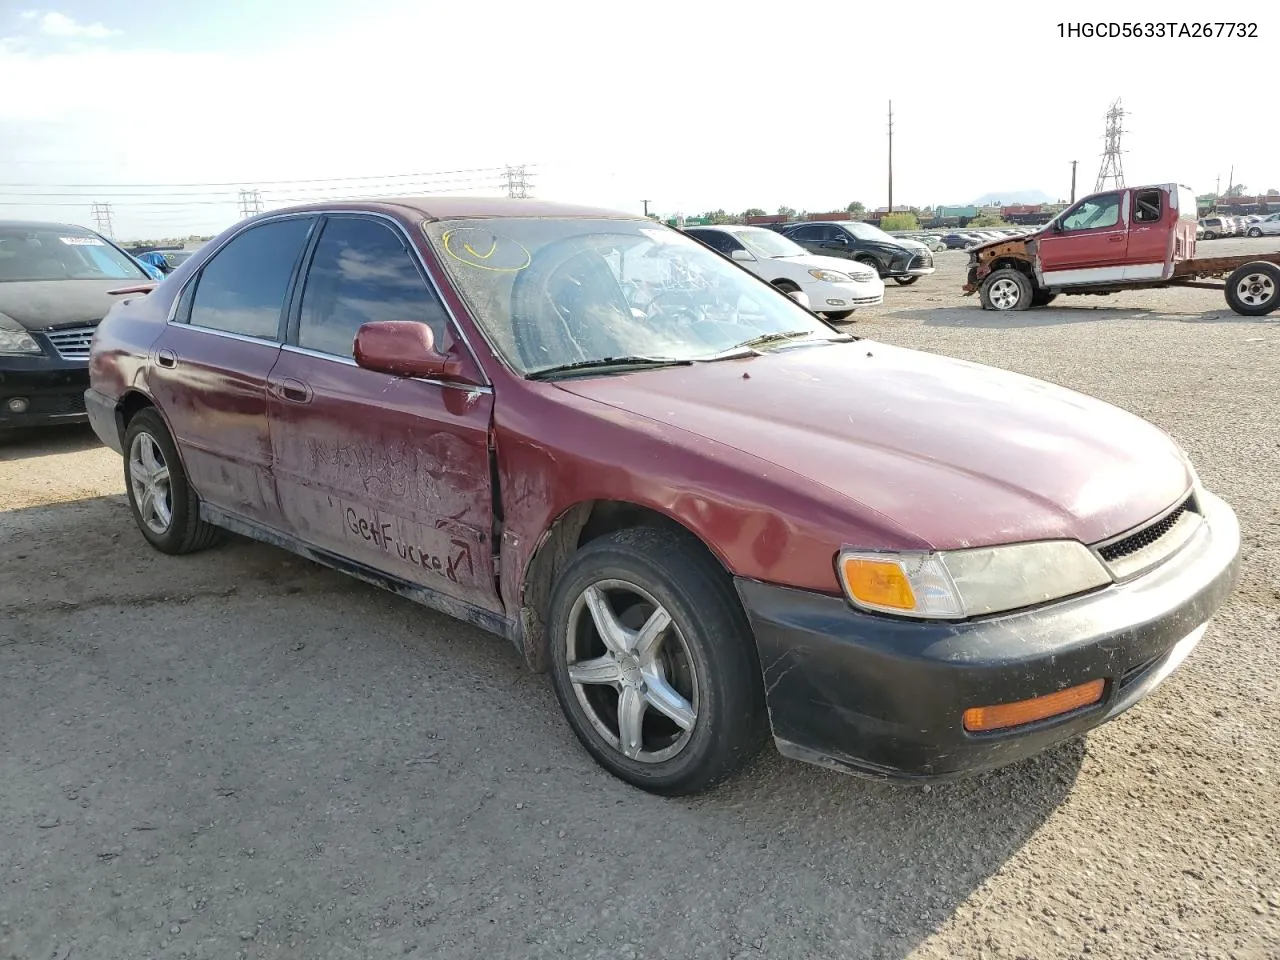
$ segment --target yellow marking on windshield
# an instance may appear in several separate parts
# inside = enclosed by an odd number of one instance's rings
[[[518,241],[475,227],[464,227],[445,231],[442,237],[442,246],[449,256],[461,263],[480,269],[498,272],[517,272],[529,266],[532,261],[532,254]],[[487,253],[479,253],[466,237],[475,234],[481,235],[492,245]],[[499,266],[489,262],[494,258],[496,253]],[[477,239],[476,244],[483,246],[483,241]]]

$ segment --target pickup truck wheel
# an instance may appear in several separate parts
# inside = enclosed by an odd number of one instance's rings
[[[1245,316],[1264,316],[1280,306],[1280,267],[1265,260],[1244,264],[1229,275],[1225,287],[1225,294],[1228,305],[1236,313]]]
[[[1003,311],[1016,311],[1027,310],[1032,306],[1033,290],[1030,279],[1016,268],[1006,267],[993,272],[984,280],[980,289],[981,302],[984,309]]]
[[[175,445],[160,414],[153,409],[143,409],[130,420],[124,439],[124,477],[128,499],[136,524],[146,540],[156,549],[167,554],[183,554],[212,547],[223,536],[220,529],[200,519],[198,498],[188,482]]]
[[[920,278],[917,276],[909,276],[905,277],[895,277],[894,279],[897,284],[905,286],[915,283]]]
[[[615,776],[650,793],[675,796],[700,792],[728,777],[760,749],[768,732],[762,681],[749,626],[728,578],[699,544],[676,532],[643,527],[619,531],[590,542],[571,559],[554,588],[549,611],[553,686],[560,705],[579,740],[598,763]]]

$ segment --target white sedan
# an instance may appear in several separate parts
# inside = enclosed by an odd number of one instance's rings
[[[1254,238],[1266,235],[1280,235],[1280,213],[1275,213],[1249,224],[1247,231],[1247,235]]]
[[[794,242],[771,230],[752,226],[717,225],[685,228],[685,233],[736,261],[742,266],[787,293],[802,292],[806,295],[810,309],[832,320],[841,320],[850,316],[857,307],[878,305],[883,302],[884,284],[875,270],[855,261],[812,254]]]

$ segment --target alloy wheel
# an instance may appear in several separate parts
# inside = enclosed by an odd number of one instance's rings
[[[1021,293],[1018,283],[1010,279],[1000,279],[991,285],[989,292],[989,298],[992,305],[998,310],[1009,310],[1014,308],[1018,303]]]
[[[607,744],[632,761],[653,764],[672,759],[688,745],[698,720],[700,686],[694,659],[680,630],[667,611],[644,589],[623,579],[598,580],[580,593],[570,611],[565,639],[569,680],[580,707],[596,732]]]
[[[172,524],[173,516],[173,503],[169,469],[160,446],[149,433],[140,432],[133,439],[129,453],[129,476],[134,500],[140,517],[149,530],[158,535],[164,535]]]

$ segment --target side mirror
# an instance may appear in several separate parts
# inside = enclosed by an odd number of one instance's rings
[[[838,236],[830,240],[824,242],[822,246],[835,249],[847,247],[849,242],[847,238],[843,236]]]
[[[745,262],[750,261],[754,261],[757,259],[748,251],[739,247],[739,249],[732,250],[730,255],[732,260]]]
[[[441,353],[436,349],[432,329],[425,324],[406,321],[381,321],[362,324],[357,331],[354,343],[354,359],[359,367],[400,377],[413,377],[470,382],[463,374],[462,367],[458,360]]]

